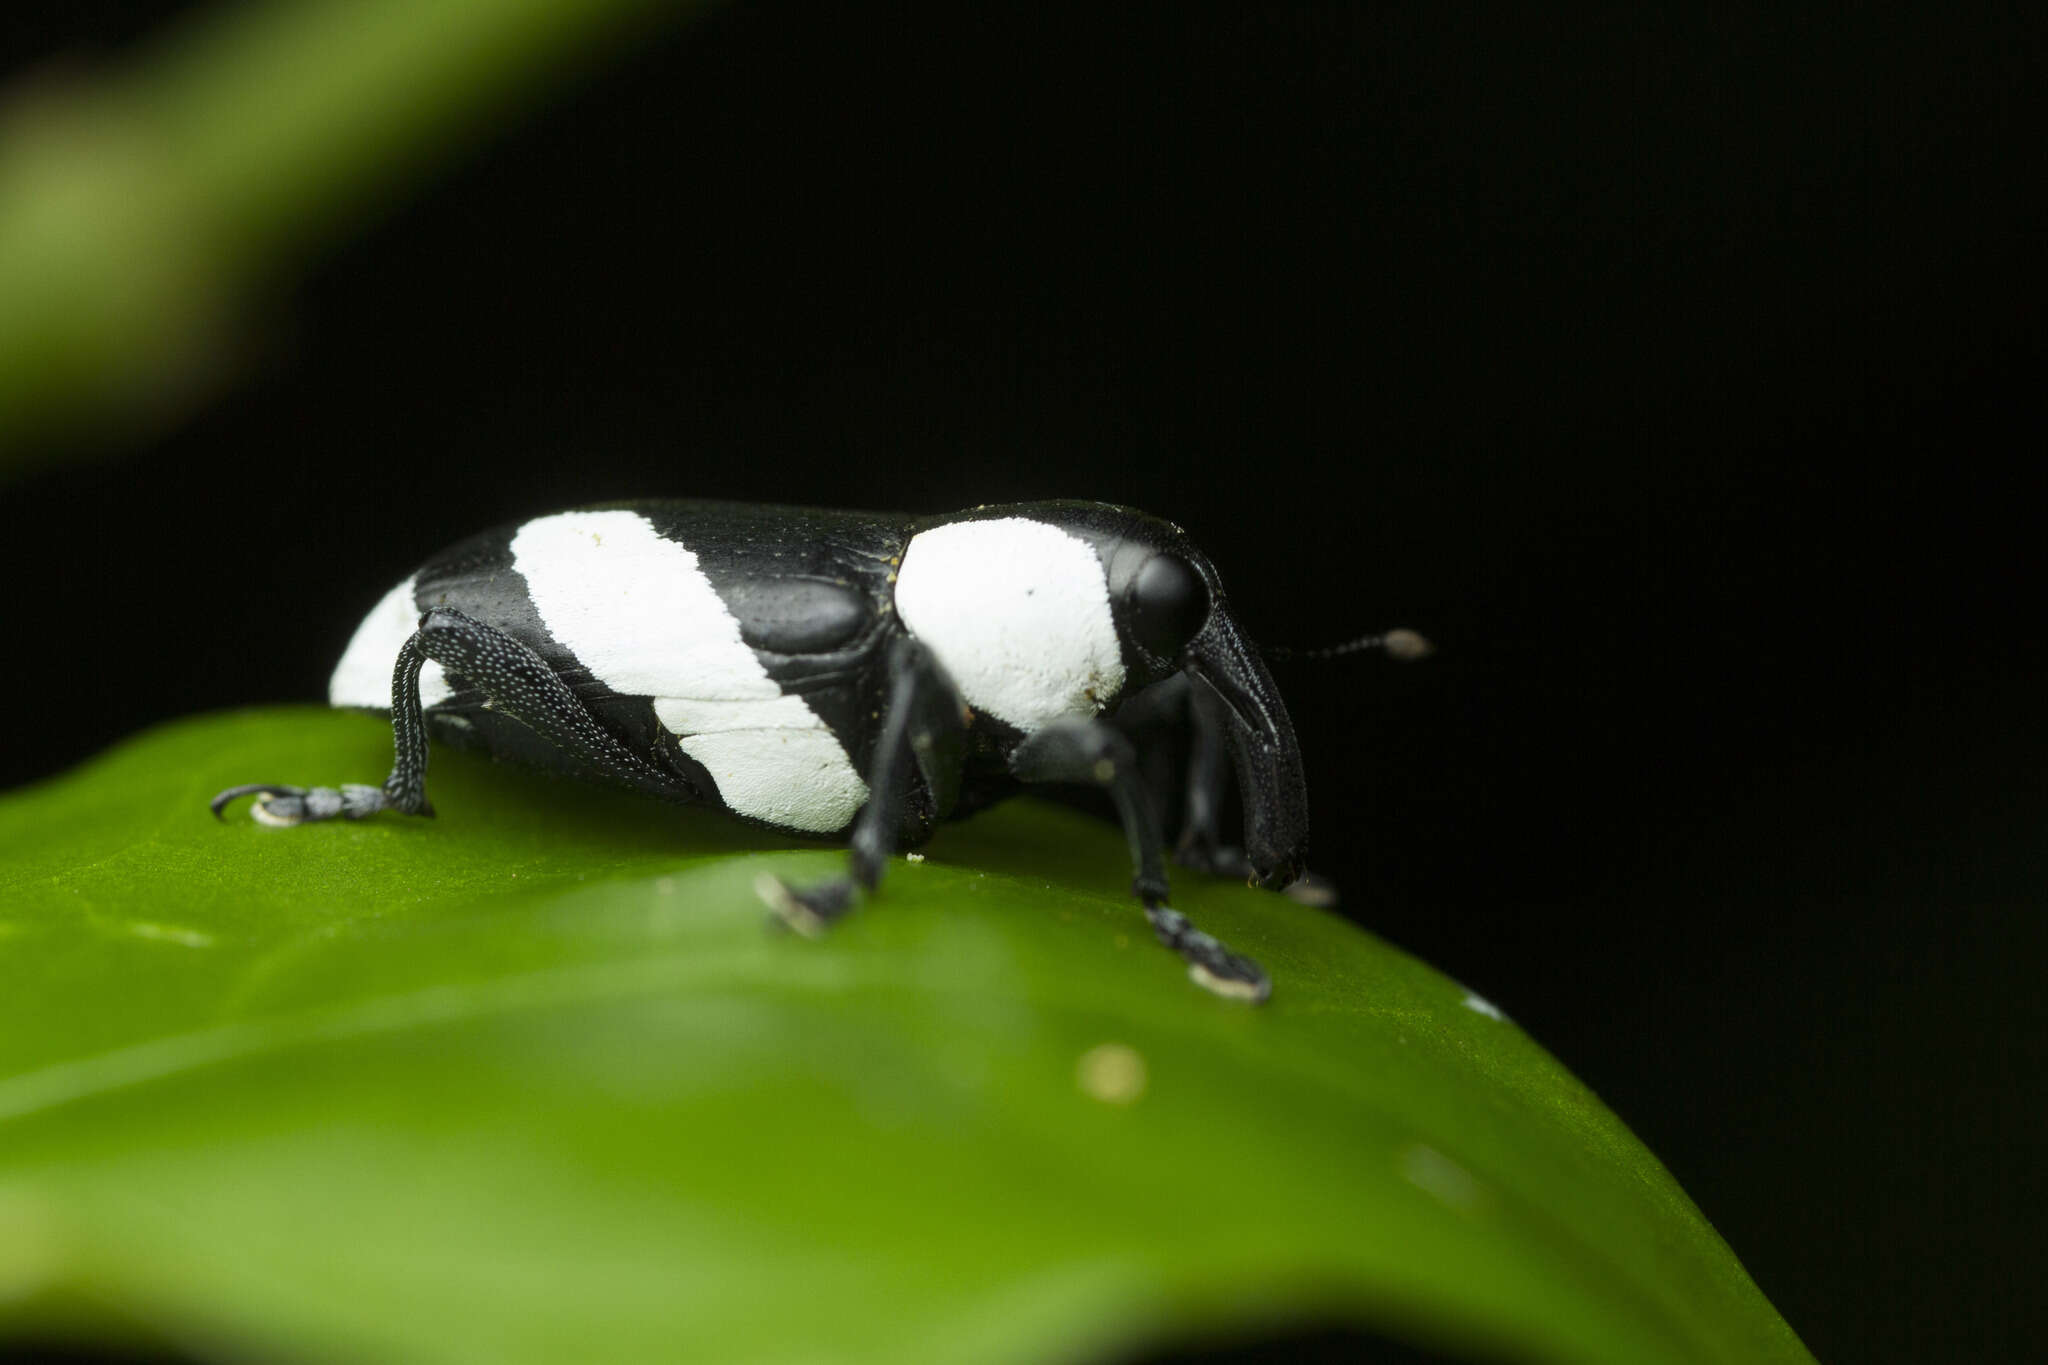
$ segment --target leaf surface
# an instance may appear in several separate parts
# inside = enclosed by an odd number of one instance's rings
[[[942,832],[922,861],[895,860],[880,895],[821,942],[769,931],[751,884],[765,870],[801,881],[831,876],[844,856],[712,816],[533,777],[437,750],[429,785],[441,817],[279,829],[209,818],[205,798],[236,781],[375,781],[389,761],[387,731],[368,716],[288,708],[199,718],[146,734],[68,777],[0,801],[0,1335],[141,1333],[205,1359],[551,1362],[569,1358],[957,1362],[1092,1359],[1206,1331],[1335,1318],[1501,1360],[1802,1362],[1810,1358],[1697,1210],[1613,1114],[1510,1021],[1450,980],[1327,912],[1183,873],[1174,903],[1272,972],[1274,999],[1254,1009],[1197,990],[1136,912],[1116,830],[1059,807],[1019,801]]]

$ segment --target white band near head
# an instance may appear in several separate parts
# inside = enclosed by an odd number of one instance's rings
[[[1123,688],[1125,673],[1102,565],[1094,546],[1055,526],[1024,517],[954,522],[917,534],[906,549],[895,589],[896,609],[905,626],[934,652],[970,706],[1029,733],[1058,718],[1095,715]]]

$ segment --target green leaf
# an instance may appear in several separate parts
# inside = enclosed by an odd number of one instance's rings
[[[1144,929],[1116,831],[1064,809],[1023,801],[946,830],[921,862],[895,861],[880,895],[822,942],[768,932],[756,875],[829,876],[843,856],[718,819],[436,753],[430,786],[441,816],[276,830],[207,816],[206,797],[231,782],[376,780],[389,760],[385,728],[367,716],[294,709],[199,718],[142,736],[72,776],[0,801],[0,1336],[143,1334],[206,1359],[1031,1361],[1096,1357],[1212,1329],[1332,1317],[1508,1360],[1667,1362],[1810,1359],[1697,1210],[1611,1112],[1518,1029],[1451,981],[1322,910],[1184,874],[1175,904],[1271,970],[1274,999],[1257,1009],[1203,993]]]

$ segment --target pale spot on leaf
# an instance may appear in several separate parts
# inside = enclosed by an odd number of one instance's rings
[[[131,935],[148,940],[171,943],[187,947],[201,948],[213,946],[216,940],[212,935],[204,931],[184,926],[147,921],[137,920],[128,922],[122,926]]]
[[[1124,1105],[1135,1102],[1145,1091],[1148,1079],[1145,1060],[1135,1049],[1120,1043],[1104,1043],[1082,1054],[1076,1065],[1076,1081],[1083,1093],[1103,1103]]]
[[[1399,1157],[1398,1168],[1403,1178],[1440,1202],[1462,1213],[1478,1213],[1486,1201],[1486,1192],[1476,1177],[1457,1163],[1429,1146],[1417,1143],[1404,1150]]]

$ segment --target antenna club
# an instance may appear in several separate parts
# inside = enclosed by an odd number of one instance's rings
[[[1397,628],[1386,633],[1383,638],[1383,646],[1389,658],[1401,662],[1414,662],[1425,658],[1436,652],[1433,643],[1419,633],[1405,628]]]

